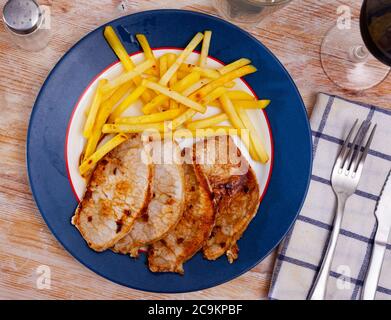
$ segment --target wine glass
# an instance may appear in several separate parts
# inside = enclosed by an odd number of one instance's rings
[[[386,78],[390,71],[391,61],[391,0],[364,0],[361,10],[360,23],[352,20],[350,28],[344,28],[338,25],[331,28],[324,39],[321,48],[321,58],[322,66],[329,79],[342,88],[351,91],[362,91],[373,87],[379,84]]]

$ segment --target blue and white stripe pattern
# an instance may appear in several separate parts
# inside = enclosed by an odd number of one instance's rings
[[[377,123],[378,127],[365,165],[362,178],[355,194],[348,200],[328,283],[326,299],[360,299],[361,290],[371,254],[374,234],[376,230],[375,207],[391,165],[391,111],[360,103],[351,102],[338,97],[319,93],[310,122],[312,130],[314,163],[311,182],[307,198],[300,214],[294,226],[280,247],[275,267],[269,295],[269,299],[306,299],[313,283],[325,251],[333,220],[336,203],[336,199],[331,187],[330,177],[333,165],[343,141],[356,118]],[[391,239],[389,239],[377,292],[376,299],[391,299]]]

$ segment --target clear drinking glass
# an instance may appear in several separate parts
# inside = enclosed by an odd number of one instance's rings
[[[361,91],[369,89],[381,83],[390,73],[391,61],[391,0],[364,0],[361,11],[360,22],[356,21],[352,21],[346,26],[337,24],[331,28],[324,38],[321,47],[321,60],[323,69],[330,80],[343,89],[351,91]],[[384,47],[384,51],[379,50]]]
[[[286,5],[293,0],[213,0],[214,6],[222,16],[225,19],[236,24],[243,26],[250,27],[254,27],[262,20],[267,17],[272,13],[280,9]]]

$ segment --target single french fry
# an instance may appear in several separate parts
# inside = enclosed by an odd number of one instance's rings
[[[235,90],[231,91],[226,91],[228,97],[236,107],[235,103],[239,100],[240,100],[248,102],[248,101],[252,102],[256,101],[254,97],[247,93],[243,91],[239,90]],[[201,102],[206,99],[205,98],[199,102],[202,104],[206,104],[210,106],[221,108],[221,104],[217,97],[212,96],[207,103]],[[208,96],[211,95],[210,93]]]
[[[219,98],[222,94],[226,93],[228,91],[223,87],[219,87],[215,89],[206,96],[200,100],[200,103],[203,105],[208,105],[212,102]]]
[[[134,69],[135,65],[129,56],[127,52],[114,30],[111,26],[106,26],[104,30],[104,36],[107,41],[113,50],[120,60],[124,67],[126,71],[130,71]]]
[[[163,112],[155,113],[147,115],[137,116],[133,116],[118,118],[115,121],[116,124],[136,124],[153,123],[162,122],[167,120],[171,120],[180,115],[181,114],[181,110],[177,109],[171,109],[173,110],[168,110]]]
[[[244,129],[245,127],[243,123],[239,117],[235,108],[232,102],[228,97],[227,94],[222,94],[219,98],[221,104],[224,111],[227,115],[228,116],[230,121],[235,128],[240,129]]]
[[[110,140],[100,147],[91,155],[83,161],[81,165],[79,167],[80,174],[83,176],[89,171],[93,169],[97,162],[101,159],[108,153],[116,147],[128,139],[128,137],[124,134],[118,134]]]
[[[103,85],[107,83],[107,79],[100,79],[92,101],[85,124],[83,132],[83,136],[86,138],[89,138],[92,132],[98,110],[101,103],[102,98],[101,89]]]
[[[131,105],[139,99],[142,94],[146,89],[144,86],[139,86],[128,95],[113,111],[110,116],[108,122],[112,123],[113,122],[122,115],[123,112]]]
[[[162,121],[161,123],[155,123],[133,124],[105,124],[102,129],[103,134],[104,133],[141,133],[150,129],[155,130],[159,132],[161,132],[165,131],[165,125]]]
[[[136,34],[136,37],[145,55],[145,57],[147,60],[151,60],[155,63],[153,67],[156,71],[157,69],[157,60],[153,52],[145,35],[143,34]]]
[[[228,114],[222,113],[209,117],[193,121],[186,124],[186,127],[191,130],[194,130],[200,128],[205,128],[214,126],[219,124],[220,123],[229,119],[227,115]]]
[[[168,53],[168,67],[170,67],[174,64],[176,59],[177,59],[177,55],[173,53]],[[175,73],[169,81],[169,87],[172,88],[173,88],[175,84],[178,80],[177,77],[177,73]],[[169,103],[170,109],[177,109],[178,107],[179,106],[177,101],[170,99]]]
[[[249,65],[250,66],[245,66],[230,72],[223,75],[219,78],[215,80],[212,81],[203,87],[198,91],[194,93],[194,97],[190,97],[198,101],[202,99],[204,97],[209,93],[215,89],[222,86],[228,82],[229,82],[237,78],[239,78],[252,73],[256,72],[257,69],[253,66]]]
[[[247,129],[249,129],[250,133],[251,142],[252,142],[256,152],[258,156],[262,163],[264,163],[268,162],[269,158],[269,157],[263,144],[260,137],[258,135],[256,130],[247,113],[247,111],[241,108],[236,109],[240,118]]]
[[[256,98],[250,94],[244,91],[240,90],[233,90],[227,92],[228,97],[232,100],[248,100],[252,101],[256,100]]]
[[[190,74],[176,83],[175,84],[172,88],[172,90],[174,90],[183,94],[183,91],[190,87],[199,81],[200,77],[200,74],[195,72],[195,73]],[[149,114],[159,106],[169,99],[168,97],[162,94],[157,96],[148,103],[142,108],[142,112],[145,114]]]
[[[172,76],[176,73],[179,67],[202,40],[203,38],[203,34],[198,32],[195,36],[181,53],[178,57],[174,63],[161,78],[159,83],[162,85],[167,85]]]
[[[234,100],[233,103],[236,108],[253,109],[263,109],[267,107],[270,103],[270,100],[257,100],[253,101],[245,100]]]
[[[137,66],[132,70],[125,73],[110,81],[102,87],[102,94],[104,94],[111,91],[112,90],[117,88],[123,84],[135,78],[148,69],[153,65],[153,61],[151,60],[147,60]]]
[[[124,96],[129,90],[133,85],[130,83],[125,83],[117,89],[114,93],[109,99],[102,103],[99,109],[94,125],[91,136],[88,138],[84,154],[84,159],[88,158],[88,157],[94,153],[101,137],[101,131],[103,126],[106,122],[113,108]]]
[[[228,116],[230,121],[235,128],[240,129],[246,129],[246,127],[242,121],[242,120],[238,115],[236,110],[232,102],[228,97],[227,94],[222,94],[219,99],[221,104],[224,111]],[[250,133],[250,142],[246,139],[242,139],[243,142],[246,146],[251,156],[254,160],[258,160],[259,159],[258,155],[255,151],[254,143],[252,139]]]
[[[202,113],[205,112],[206,108],[200,104],[194,101],[179,93],[161,85],[147,80],[143,80],[142,84],[147,87],[153,90],[165,95],[170,98],[190,108],[200,112]]]
[[[216,79],[220,77],[222,75],[216,70],[198,66],[191,64],[184,63],[179,67],[178,72],[183,72],[187,74],[195,71],[200,72],[202,77],[205,77],[211,79]]]
[[[171,67],[175,62],[177,58],[177,55],[173,53],[168,53],[167,56],[168,63],[168,67]],[[177,82],[177,73],[174,73],[174,74],[170,80],[169,81],[169,85],[170,87]]]
[[[201,73],[201,76],[211,79],[218,79],[221,75],[218,71],[213,69],[203,68],[197,66],[195,67],[194,67],[193,71],[196,71]]]
[[[194,93],[196,92],[201,88],[207,84],[210,83],[211,80],[207,79],[201,79],[195,83],[190,87],[189,87],[181,93],[186,96],[190,96]]]
[[[173,130],[179,127],[184,123],[192,118],[192,117],[198,112],[192,109],[187,109],[187,110],[182,113],[182,114],[175,118],[173,120],[170,125],[170,129]]]
[[[225,82],[224,87],[228,88],[232,88],[236,85],[235,81],[230,81],[226,83]]]
[[[167,72],[168,68],[168,54],[163,54],[159,59],[159,74],[160,78]]]
[[[206,67],[206,64],[208,56],[210,45],[212,33],[210,30],[204,32],[204,37],[203,39],[201,52],[199,62],[199,66],[202,68]]]
[[[245,58],[241,58],[241,59],[235,61],[217,70],[222,74],[226,74],[242,67],[250,64],[251,62],[251,60]]]

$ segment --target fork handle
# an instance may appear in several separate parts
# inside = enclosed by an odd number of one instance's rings
[[[327,282],[330,271],[333,258],[342,221],[343,214],[345,207],[347,197],[343,195],[337,195],[337,211],[334,219],[333,228],[325,255],[320,269],[309,297],[310,300],[324,300],[326,294]]]
[[[384,242],[382,242],[375,238],[375,240],[371,258],[369,268],[368,266],[367,275],[364,284],[362,294],[362,300],[374,300],[376,293],[377,288],[381,270],[385,252],[386,250],[386,246]]]

